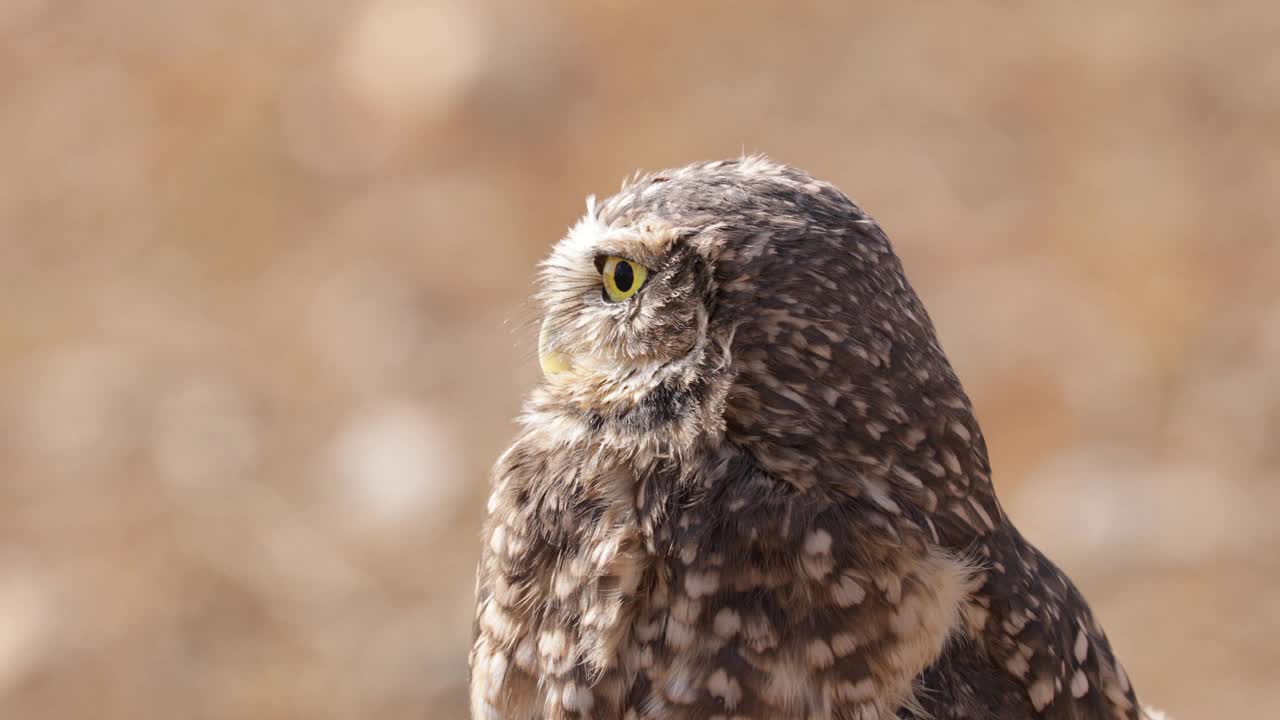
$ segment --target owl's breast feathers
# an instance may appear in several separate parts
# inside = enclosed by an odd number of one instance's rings
[[[480,572],[476,645],[472,653],[473,711],[476,718],[712,718],[809,719],[918,717],[953,718],[1136,718],[1138,710],[1127,680],[1086,604],[1068,580],[1002,520],[999,507],[966,497],[967,513],[925,515],[905,506],[894,513],[865,498],[795,488],[765,473],[749,453],[726,444],[690,464],[689,457],[643,457],[594,444],[563,444],[548,427],[529,429],[498,463]]]

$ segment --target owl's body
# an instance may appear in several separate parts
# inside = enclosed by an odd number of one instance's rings
[[[555,249],[541,277],[545,381],[528,401],[522,433],[497,464],[478,579],[477,637],[471,656],[473,717],[508,720],[579,718],[797,720],[1085,718],[1139,718],[1141,710],[1102,630],[1073,584],[1012,527],[994,496],[984,442],[970,405],[882,230],[839,191],[800,172],[756,157],[691,166],[637,179],[589,213]]]

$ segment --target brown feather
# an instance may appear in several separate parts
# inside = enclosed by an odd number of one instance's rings
[[[637,178],[604,203],[594,204],[544,264],[540,294],[550,343],[573,362],[533,391],[520,435],[496,465],[478,577],[477,634],[471,657],[473,715],[478,718],[706,718],[833,720],[904,717],[963,718],[1139,718],[1136,698],[1099,625],[1073,584],[1015,530],[995,498],[982,430],[922,308],[881,228],[840,191],[797,170],[756,157],[683,167]],[[624,303],[600,297],[601,256],[622,256],[649,269],[646,285]]]

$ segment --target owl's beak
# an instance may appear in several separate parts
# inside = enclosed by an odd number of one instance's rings
[[[539,359],[541,368],[545,376],[549,377],[555,374],[566,371],[571,368],[570,356],[550,348],[550,338],[549,319],[544,319],[541,327],[539,339]]]

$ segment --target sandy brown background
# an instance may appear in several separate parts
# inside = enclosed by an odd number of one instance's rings
[[[1141,695],[1186,720],[1280,715],[1280,75],[1280,14],[1270,2],[806,3],[333,0],[183,2],[0,0],[0,718],[463,718],[474,562],[488,467],[510,437],[522,394],[538,379],[525,306],[534,264],[581,211],[587,193],[609,194],[629,172],[760,150],[836,182],[878,217],[896,243],[980,412],[1005,505],[1024,530],[1079,581],[1103,620]]]

